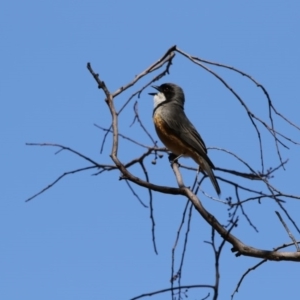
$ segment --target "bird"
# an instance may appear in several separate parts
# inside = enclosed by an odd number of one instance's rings
[[[184,109],[185,96],[182,88],[174,83],[165,83],[159,86],[151,86],[158,91],[154,93],[149,93],[149,95],[153,96],[154,103],[153,116],[153,120],[156,132],[159,138],[166,148],[176,156],[176,160],[180,157],[190,157],[199,165],[199,169],[209,177],[218,195],[220,195],[221,191],[218,183],[213,171],[215,168],[207,153],[207,149],[203,140],[194,126],[185,114]]]

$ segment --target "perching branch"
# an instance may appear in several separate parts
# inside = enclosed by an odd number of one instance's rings
[[[287,124],[300,131],[300,127],[277,111],[265,87],[247,73],[226,65],[205,60],[189,54],[173,45],[154,63],[134,77],[130,82],[111,92],[99,75],[93,69],[89,62],[86,67],[94,79],[99,89],[103,91],[111,121],[109,125],[105,126],[95,125],[105,132],[101,147],[101,153],[107,141],[106,137],[111,133],[112,141],[110,154],[111,164],[101,163],[69,147],[57,144],[39,143],[27,143],[31,146],[40,146],[57,147],[60,151],[65,150],[88,162],[89,166],[65,172],[39,192],[26,200],[31,200],[51,188],[65,176],[92,169],[98,169],[93,175],[101,175],[108,171],[120,171],[120,180],[124,179],[131,192],[145,208],[149,209],[153,247],[157,254],[157,249],[155,235],[155,221],[153,200],[156,192],[173,195],[183,196],[187,201],[172,252],[172,269],[171,288],[141,295],[131,299],[137,299],[166,292],[170,292],[175,297],[174,291],[179,291],[179,296],[186,289],[207,287],[214,290],[213,298],[217,300],[219,285],[219,257],[226,242],[232,245],[232,251],[237,257],[248,256],[263,259],[254,268],[269,260],[278,261],[300,261],[300,254],[297,240],[287,230],[296,247],[296,252],[281,252],[279,247],[272,250],[261,250],[258,245],[247,245],[232,233],[241,214],[247,221],[249,226],[258,231],[247,212],[246,205],[267,200],[275,201],[299,233],[299,228],[284,206],[287,201],[291,199],[300,200],[300,196],[289,194],[280,190],[270,182],[274,174],[284,168],[288,161],[282,159],[282,151],[292,145],[300,145],[300,143],[276,128],[276,117],[284,120]],[[233,188],[233,195],[225,200],[215,199],[201,189],[204,195],[211,199],[218,201],[228,209],[230,216],[226,227],[210,212],[205,208],[197,194],[201,187],[202,182],[208,177],[204,174],[200,180],[196,179],[192,189],[184,185],[184,179],[180,171],[180,167],[194,173],[195,168],[181,165],[177,162],[171,164],[178,187],[159,185],[152,183],[148,167],[150,157],[154,156],[153,164],[168,151],[164,148],[158,148],[156,139],[144,124],[139,114],[137,100],[133,107],[133,118],[140,126],[152,145],[146,145],[137,138],[130,135],[130,130],[125,134],[120,132],[118,121],[126,106],[130,104],[133,99],[140,98],[145,89],[171,72],[171,67],[174,62],[176,54],[181,55],[213,76],[225,86],[243,108],[255,131],[259,142],[259,147],[261,170],[257,172],[248,162],[229,150],[217,147],[211,148],[238,161],[240,166],[238,170],[221,166],[216,166],[217,180]],[[215,255],[215,264],[216,280],[214,285],[196,285],[182,286],[181,281],[186,249],[188,245],[191,219],[200,216],[212,230],[211,245]],[[268,111],[268,116],[267,120],[257,117],[243,98],[227,81],[208,65],[217,68],[223,68],[237,73],[249,80],[259,88],[265,98]],[[274,168],[265,169],[263,142],[264,137],[260,129],[262,126],[273,138],[280,163]],[[119,137],[141,149],[141,154],[126,162],[120,160],[119,153],[125,150],[119,148]],[[183,225],[187,220],[187,226],[184,239],[184,245],[181,256],[179,269],[175,272],[174,268],[175,252],[182,230]],[[129,98],[123,100],[118,111],[115,106],[115,101],[124,91],[134,87],[142,79],[146,80],[146,84],[133,92]],[[148,206],[141,200],[136,191],[138,187],[147,189],[149,200]],[[222,239],[219,247],[216,246],[215,231],[219,234]],[[133,172],[133,166],[139,166],[143,178]],[[236,292],[240,285],[246,273],[236,288]],[[239,178],[243,179],[243,183],[237,182]],[[173,284],[177,279],[178,287]],[[194,208],[197,213],[191,214]],[[254,182],[255,187],[249,185]],[[281,223],[285,224],[281,218]]]

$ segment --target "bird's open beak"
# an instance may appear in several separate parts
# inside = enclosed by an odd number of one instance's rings
[[[157,86],[151,86],[158,91],[159,91],[159,87]],[[153,96],[157,94],[158,93],[147,93],[152,96]]]

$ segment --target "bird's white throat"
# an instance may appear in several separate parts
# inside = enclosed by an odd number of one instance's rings
[[[164,94],[160,92],[159,91],[156,95],[155,94],[153,99],[154,101],[154,109],[161,103],[167,100],[166,99],[166,98]]]

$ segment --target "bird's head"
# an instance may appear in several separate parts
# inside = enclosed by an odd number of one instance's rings
[[[164,103],[172,103],[180,105],[183,109],[184,102],[185,100],[184,93],[182,89],[182,88],[175,84],[171,83],[165,83],[159,86],[151,86],[157,90],[158,91],[154,93],[150,93],[148,94],[154,96],[154,107],[155,109],[158,105],[162,105]]]

